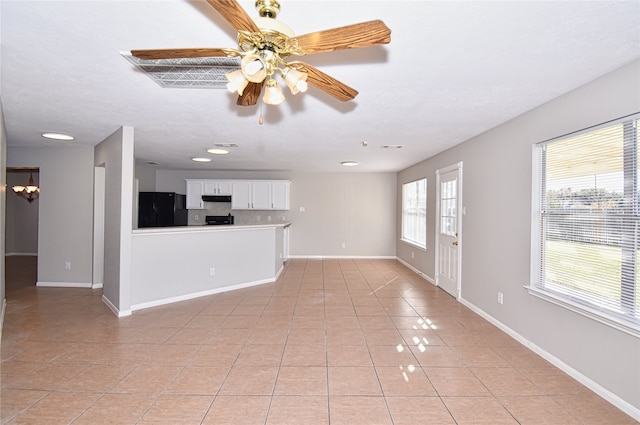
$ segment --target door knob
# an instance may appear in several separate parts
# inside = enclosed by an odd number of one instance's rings
[[[453,244],[451,245],[458,246],[458,241],[455,241],[451,243]]]

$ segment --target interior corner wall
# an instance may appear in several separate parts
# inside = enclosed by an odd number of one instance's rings
[[[92,233],[93,147],[84,146],[62,147],[13,147],[9,145],[7,149],[7,167],[38,167],[41,191],[38,201],[38,284],[42,285],[90,287],[92,276]],[[64,266],[70,262],[70,269]]]
[[[135,164],[135,178],[137,178],[139,183],[138,192],[152,192],[156,191],[156,173],[157,167],[148,165],[140,164]],[[177,193],[185,194],[184,190]]]
[[[130,290],[131,268],[131,252],[134,169],[134,132],[132,127],[123,126],[95,147],[94,156],[94,167],[105,167],[104,190],[104,255],[103,298],[119,316],[130,314],[131,297]]]
[[[635,113],[640,112],[640,61],[635,61],[453,148],[398,173],[398,191],[402,184],[422,175],[428,177],[428,250],[412,263],[409,247],[397,238],[397,256],[433,278],[435,259],[435,182],[436,170],[463,160],[463,204],[467,212],[462,218],[461,241],[461,296],[463,301],[521,337],[569,369],[619,407],[640,417],[640,342],[636,337],[530,295],[524,286],[530,283],[532,196],[532,148],[534,144]],[[497,292],[504,293],[504,305],[497,304]]]

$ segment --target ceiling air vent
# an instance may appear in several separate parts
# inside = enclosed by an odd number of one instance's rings
[[[122,56],[142,71],[162,87],[171,88],[216,88],[226,89],[227,80],[224,74],[240,69],[240,60],[236,58],[219,57],[143,60],[133,56],[128,52],[121,52]]]

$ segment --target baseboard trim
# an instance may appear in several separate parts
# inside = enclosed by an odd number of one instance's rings
[[[397,260],[406,267],[430,283],[435,286],[435,279],[425,274],[403,260],[397,257],[396,258]]]
[[[46,282],[38,281],[35,286],[42,287],[50,287],[73,288],[85,288],[92,289],[92,283],[76,282]]]
[[[103,287],[103,283],[94,283],[91,285],[91,289],[102,289]]]
[[[520,343],[557,367],[579,382],[637,421],[640,421],[640,409],[634,406],[591,379],[570,366],[524,337],[495,318],[473,304],[461,297],[459,301],[464,305],[500,329]]]
[[[263,284],[275,282],[277,278],[266,279],[217,288],[209,290],[192,293],[174,297],[136,304],[131,306],[131,311],[136,311],[144,309],[193,299],[225,292],[246,288]]]
[[[394,256],[348,256],[350,255],[342,256],[336,256],[314,255],[288,255],[288,259],[347,259],[394,259],[398,258]]]
[[[132,314],[132,310],[126,310],[120,311],[103,293],[102,298],[103,303],[107,305],[109,309],[111,309],[115,314],[118,318],[129,316]]]

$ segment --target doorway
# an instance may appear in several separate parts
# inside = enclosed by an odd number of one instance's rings
[[[38,196],[27,196],[19,195],[13,190],[13,186],[26,186],[30,184],[30,179],[33,179],[33,184],[39,187],[39,167],[6,167],[6,179],[5,240],[5,289],[7,293],[26,287],[35,287],[37,282],[38,236],[39,208],[39,201]]]
[[[461,292],[461,262],[462,222],[461,218],[462,204],[462,162],[455,164],[436,171],[436,197],[437,201],[436,210],[436,240],[435,265],[436,285],[459,300]]]

